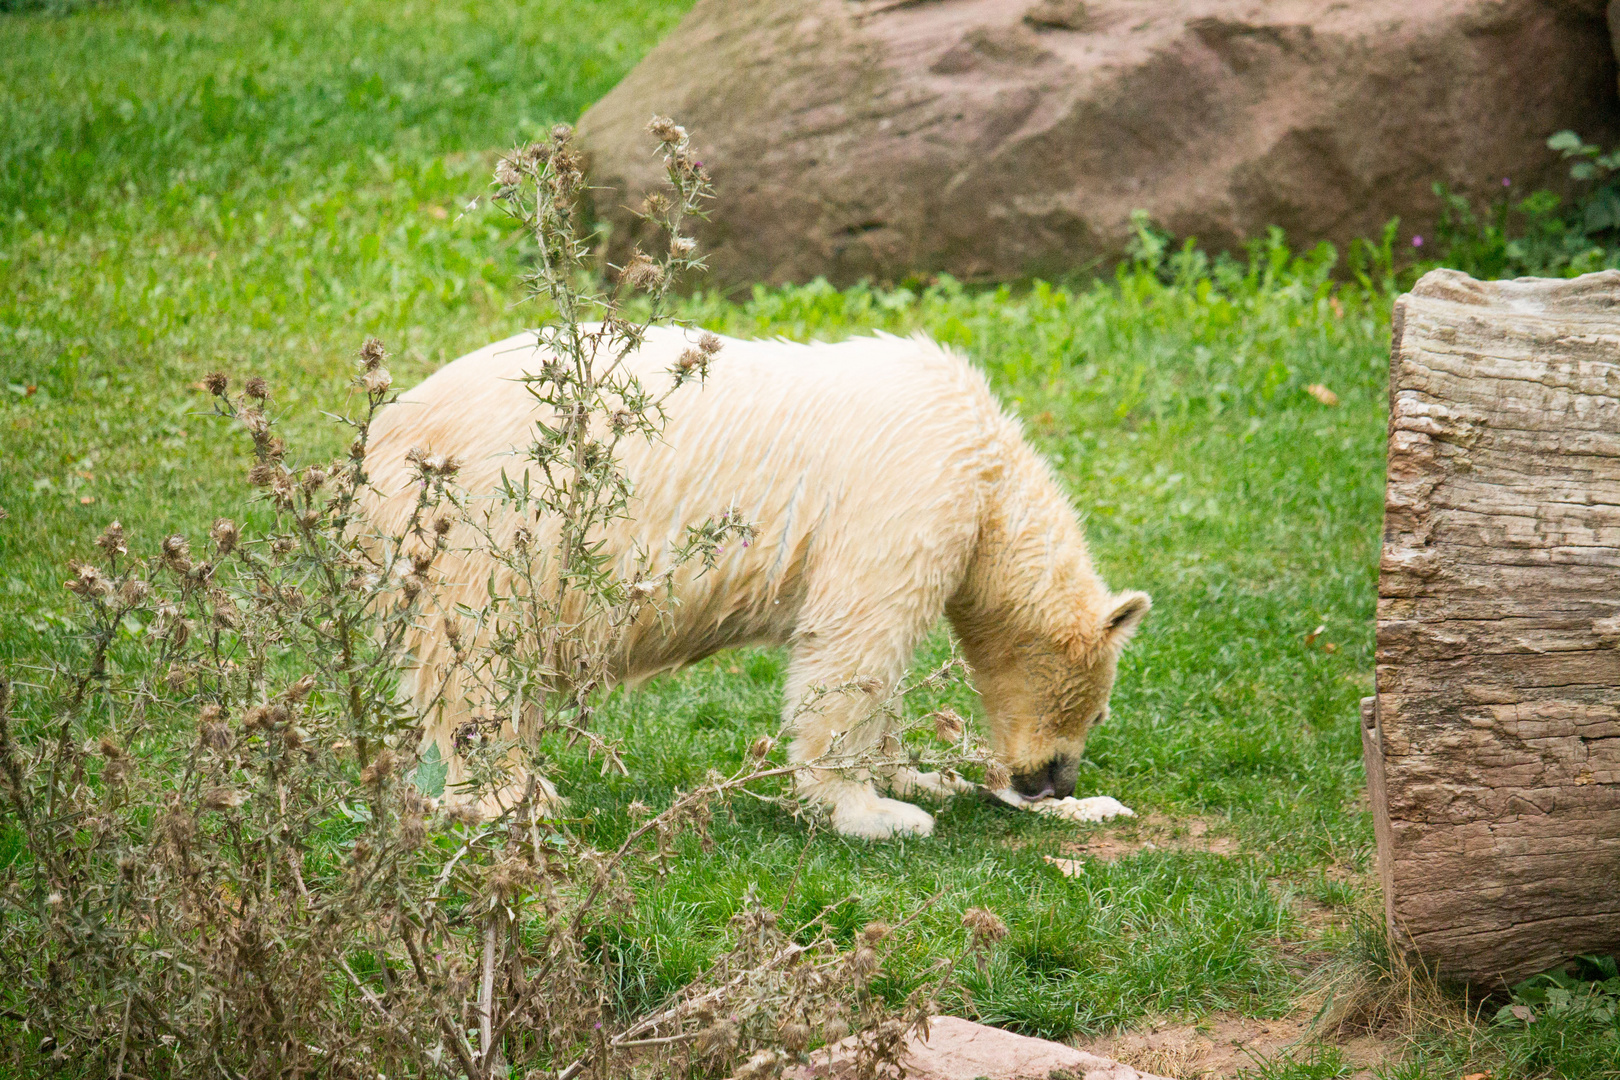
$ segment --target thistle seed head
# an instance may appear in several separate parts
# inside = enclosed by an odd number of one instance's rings
[[[367,372],[372,371],[379,367],[387,356],[386,350],[379,338],[369,337],[362,346],[359,352],[360,361],[363,368]]]
[[[314,673],[308,673],[288,687],[284,692],[283,697],[290,703],[299,703],[306,699],[316,684],[316,677]]]
[[[89,598],[109,595],[112,591],[112,584],[98,568],[90,564],[75,563],[69,565],[75,576],[64,583],[64,587],[77,595]]]
[[[247,801],[247,795],[240,790],[224,786],[216,786],[209,789],[203,800],[203,806],[210,810],[223,810],[240,806]]]
[[[646,131],[666,146],[673,146],[684,142],[688,137],[687,131],[682,127],[674,122],[670,117],[658,115],[653,117],[647,126]]]
[[[513,187],[520,183],[522,178],[521,173],[510,155],[501,159],[497,164],[494,175],[496,183],[502,187]]]
[[[801,1021],[788,1021],[780,1026],[778,1030],[778,1037],[782,1047],[792,1053],[800,1053],[807,1048],[811,1037],[811,1030],[809,1026]]]
[[[663,281],[664,275],[662,268],[655,263],[641,250],[637,249],[630,260],[621,271],[621,279],[633,288],[643,291],[652,291]]]
[[[728,1053],[735,1047],[737,1039],[737,1025],[729,1018],[711,1025],[699,1032],[695,1041],[697,1050],[704,1056],[720,1056]]]
[[[237,525],[229,518],[222,517],[216,519],[210,531],[210,536],[216,546],[218,553],[222,556],[227,555],[236,548],[240,535]]]
[[[381,785],[393,772],[395,764],[395,759],[391,750],[384,746],[361,771],[360,778],[362,784],[369,787]]]
[[[216,702],[204,706],[199,715],[199,736],[203,745],[217,752],[223,752],[229,747],[231,740],[229,728],[226,722],[224,709]]]
[[[979,907],[967,909],[961,923],[972,935],[976,944],[990,944],[1004,939],[1008,933],[1008,928],[1002,920],[987,909]]]
[[[120,522],[116,520],[108,524],[103,533],[96,542],[99,547],[110,556],[119,556],[127,554],[127,547],[125,531]]]

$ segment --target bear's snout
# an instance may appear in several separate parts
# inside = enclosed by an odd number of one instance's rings
[[[1079,761],[1078,756],[1060,755],[1050,760],[1041,770],[1013,775],[1011,784],[1019,794],[1029,800],[1051,797],[1060,799],[1070,797],[1075,790]]]

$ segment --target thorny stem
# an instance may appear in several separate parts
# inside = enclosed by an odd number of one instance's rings
[[[497,949],[497,933],[500,911],[498,907],[488,912],[484,921],[482,971],[479,993],[478,1008],[481,1042],[480,1061],[488,1068],[498,1057],[493,1041],[493,1018],[495,973]]]
[[[643,1019],[608,1041],[609,1048],[617,1049],[641,1034],[695,1011],[705,1005],[722,999],[726,994],[747,980],[774,969],[804,953],[806,948],[795,943],[784,947],[766,962],[755,968],[745,969],[726,983],[698,997],[690,999],[653,1016]],[[557,1080],[571,1080],[590,1064],[590,1058],[581,1058],[571,1064],[558,1074]]]

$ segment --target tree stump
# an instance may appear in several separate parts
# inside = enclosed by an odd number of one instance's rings
[[[1376,696],[1363,702],[1363,739],[1389,926],[1395,939],[1445,976],[1496,988],[1584,953],[1620,952],[1620,566],[1620,271],[1569,279],[1480,282],[1452,270],[1425,275],[1394,307],[1386,506],[1378,604]]]

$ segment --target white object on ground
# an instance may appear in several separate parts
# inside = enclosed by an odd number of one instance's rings
[[[1134,811],[1110,796],[1094,796],[1081,799],[1070,797],[1062,799],[1042,799],[1029,804],[1028,808],[1037,813],[1047,814],[1078,822],[1101,822],[1117,817],[1135,817]]]
[[[1117,817],[1135,817],[1134,811],[1110,796],[1095,796],[1079,799],[1073,797],[1028,799],[1010,788],[990,792],[994,797],[1016,808],[1058,817],[1077,822],[1101,822]]]

